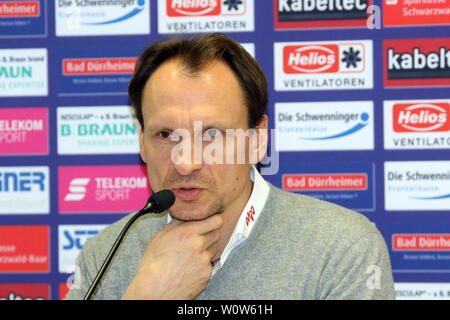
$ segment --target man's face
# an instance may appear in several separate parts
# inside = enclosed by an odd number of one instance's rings
[[[225,63],[218,61],[213,62],[194,75],[188,74],[178,60],[169,60],[163,64],[154,72],[145,85],[142,98],[142,110],[144,122],[144,129],[140,134],[141,157],[147,164],[148,176],[153,190],[171,189],[176,194],[176,202],[170,209],[171,216],[184,221],[205,219],[213,214],[221,212],[237,203],[245,203],[247,195],[244,191],[252,186],[249,176],[250,164],[246,163],[236,165],[236,156],[233,164],[215,163],[205,163],[204,159],[196,162],[195,149],[195,139],[200,139],[196,146],[205,147],[212,142],[201,141],[203,135],[214,142],[213,136],[218,133],[223,135],[224,154],[243,152],[248,153],[248,145],[242,150],[237,150],[238,144],[225,144],[226,129],[240,129],[247,130],[248,116],[242,90],[235,75]],[[180,146],[181,140],[187,143],[185,135],[179,142],[171,140],[181,128],[190,135],[192,149],[180,153],[183,160],[174,162],[173,150],[176,145]],[[201,132],[199,137],[194,121],[201,121]],[[266,117],[259,127],[267,129]]]

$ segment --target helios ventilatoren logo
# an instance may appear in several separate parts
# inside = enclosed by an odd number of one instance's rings
[[[357,41],[324,41],[302,42],[284,42],[274,43],[274,58],[275,90],[280,91],[346,89],[368,89],[373,87],[372,60],[372,40],[359,40]]]
[[[410,100],[384,101],[384,145],[386,149],[444,149],[450,147],[450,100],[446,99],[441,99],[437,100]]]
[[[172,0],[162,0],[158,2],[158,31],[163,34],[172,33],[187,33],[210,32],[231,32],[254,31],[254,0],[210,0],[194,1]]]

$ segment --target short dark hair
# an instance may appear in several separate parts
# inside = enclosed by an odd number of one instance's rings
[[[174,59],[179,59],[191,74],[195,74],[210,62],[217,60],[225,62],[232,70],[237,77],[243,92],[248,112],[248,128],[253,128],[260,123],[266,113],[267,99],[267,80],[263,71],[256,61],[238,42],[223,34],[214,33],[209,35],[196,36],[191,38],[181,37],[167,39],[156,42],[143,51],[137,62],[134,74],[129,85],[128,91],[131,103],[135,110],[136,116],[142,128],[144,128],[142,109],[142,98],[144,86],[155,70],[165,62]]]

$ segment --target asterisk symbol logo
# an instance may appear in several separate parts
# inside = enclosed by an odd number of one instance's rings
[[[350,47],[348,51],[344,51],[343,53],[344,57],[340,60],[345,63],[346,63],[346,68],[348,68],[351,66],[356,68],[357,66],[357,62],[360,62],[361,60],[360,56],[359,58],[360,51],[358,50],[354,51],[353,48],[354,47]]]
[[[242,4],[242,0],[226,0],[222,3],[226,6],[228,6],[228,10],[231,11],[232,9],[239,10],[238,6]]]

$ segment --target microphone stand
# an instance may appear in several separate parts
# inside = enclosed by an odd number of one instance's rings
[[[108,267],[118,248],[126,234],[129,229],[137,219],[144,215],[148,213],[160,213],[168,209],[172,205],[175,200],[174,194],[169,190],[164,190],[152,195],[149,199],[145,207],[133,216],[126,224],[115,241],[103,263],[96,276],[84,297],[83,300],[90,300],[95,291],[95,290]]]

